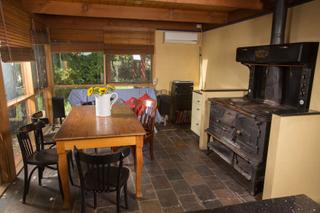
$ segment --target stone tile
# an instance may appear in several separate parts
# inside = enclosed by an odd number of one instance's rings
[[[196,194],[198,198],[202,201],[207,201],[215,199],[215,196],[206,184],[201,185],[193,186],[192,189]]]
[[[144,200],[156,199],[156,196],[154,188],[152,184],[144,184],[146,185],[142,185],[142,189],[143,199]]]
[[[160,204],[158,200],[152,200],[148,201],[144,201],[140,202],[141,210],[142,213],[162,213]]]
[[[167,189],[167,188],[171,188],[171,186],[166,177],[167,176],[162,175],[164,176],[157,176],[151,177],[151,180],[153,185],[156,190]]]
[[[163,212],[166,213],[180,213],[184,212],[183,208],[179,206],[180,207],[170,207],[162,208]]]
[[[167,169],[169,170],[164,170],[164,171],[166,175],[169,180],[176,180],[183,179],[183,178],[180,172],[176,169]]]
[[[205,165],[198,165],[200,166],[196,166],[195,169],[198,173],[200,176],[209,176],[213,175],[212,171]]]
[[[182,180],[178,180],[176,181],[172,181],[171,183],[173,188],[176,193],[177,194],[179,195],[188,194],[192,193],[192,189],[190,187],[186,182],[187,181]]]
[[[157,193],[160,203],[162,207],[166,207],[179,206],[179,203],[177,198],[173,190],[172,189],[169,189],[165,190],[161,190],[157,191]]]
[[[169,154],[169,158],[173,160],[175,162],[181,162],[184,160],[177,154]]]
[[[185,162],[177,162],[177,166],[178,170],[182,173],[195,171],[194,170],[194,168],[189,164]]]
[[[174,169],[176,168],[176,164],[173,160],[169,159],[162,159],[158,161],[160,166],[163,170]]]
[[[204,209],[200,204],[195,196],[196,195],[191,194],[189,195],[184,195],[179,197],[179,200],[182,205],[182,207],[183,207],[185,211],[194,211]]]
[[[187,183],[192,186],[195,185],[205,184],[204,183],[204,181],[200,175],[196,172],[185,172],[187,173],[183,173],[183,176]]]
[[[199,203],[199,201],[195,195],[193,194],[186,194],[188,195],[183,195],[179,196],[179,200],[181,203],[184,208],[187,204],[192,203]]]
[[[222,206],[222,203],[218,200],[214,200],[210,201],[206,201],[202,202],[202,203],[206,209],[212,209],[217,208]]]
[[[203,177],[203,179],[210,188],[211,190],[226,189],[226,186],[215,176],[206,176],[208,177]]]

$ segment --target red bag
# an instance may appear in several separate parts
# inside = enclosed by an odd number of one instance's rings
[[[135,104],[137,100],[136,98],[132,97],[126,101],[125,100],[125,104],[128,104],[131,109],[134,109],[135,108]]]
[[[153,99],[146,93],[138,99],[139,101],[143,102],[144,100]]]

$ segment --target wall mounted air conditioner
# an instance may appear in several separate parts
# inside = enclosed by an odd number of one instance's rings
[[[165,31],[164,34],[164,42],[167,43],[175,43],[192,44],[197,44],[198,42],[198,33],[196,32],[189,32],[171,31]]]

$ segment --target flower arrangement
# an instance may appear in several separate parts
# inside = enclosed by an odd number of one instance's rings
[[[112,93],[115,89],[115,87],[111,85],[107,85],[106,87],[90,87],[87,91],[87,96],[91,96],[92,94],[96,95],[100,95],[101,96],[108,93]]]

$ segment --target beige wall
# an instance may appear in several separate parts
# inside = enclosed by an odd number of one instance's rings
[[[243,65],[235,61],[235,52],[237,47],[249,45],[249,46],[267,44],[270,42],[272,19],[272,15],[270,14],[261,17],[212,30],[204,33],[202,45],[201,77],[200,81],[204,80],[205,84],[203,88],[210,89],[225,89],[236,88],[240,89],[248,87],[248,69]],[[320,29],[319,25],[320,17],[320,0],[313,1],[290,9],[288,14],[287,29],[287,33],[286,37],[289,42],[308,41],[320,41]],[[316,69],[310,108],[320,110],[320,53],[318,53],[318,59]]]
[[[320,115],[294,116],[282,117],[273,114],[270,136],[264,187],[263,194],[263,199],[301,194],[305,194],[320,203],[320,171],[319,167],[320,163],[319,153],[320,147],[319,139],[320,119]]]
[[[248,86],[248,79],[249,73],[247,68],[243,65],[235,61],[236,55],[236,48],[242,46],[268,44],[270,39],[270,36],[272,17],[269,15],[247,21],[231,25],[206,32],[203,34],[202,51],[201,75],[205,80],[204,89],[228,89],[232,88],[241,89],[246,89]]]
[[[169,90],[170,82],[173,80],[189,80],[194,81],[195,86],[197,87],[199,83],[199,45],[193,44],[168,44],[163,42],[163,31],[156,31],[155,38],[155,49],[154,60],[155,78],[157,79],[156,90],[165,89]]]

